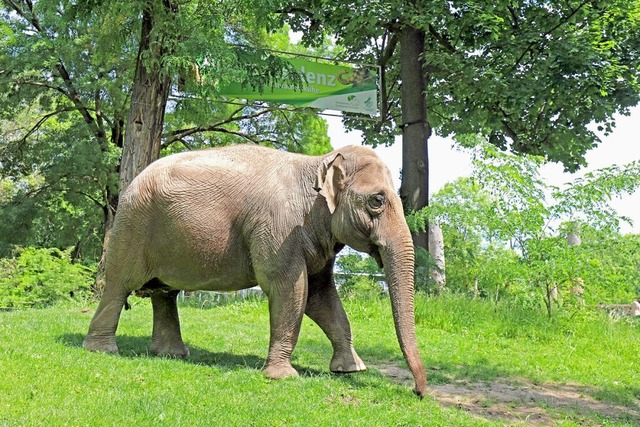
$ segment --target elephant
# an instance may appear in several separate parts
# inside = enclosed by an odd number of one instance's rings
[[[154,162],[137,176],[121,195],[106,252],[104,290],[83,344],[87,350],[103,352],[118,352],[115,336],[121,312],[132,292],[150,292],[153,315],[151,352],[179,358],[190,356],[182,338],[177,307],[177,296],[180,290],[236,291],[258,285],[267,297],[270,323],[270,340],[264,374],[273,379],[298,375],[290,360],[299,335],[303,313],[318,324],[330,341],[333,351],[329,369],[336,374],[366,370],[365,365],[354,349],[351,328],[333,280],[333,268],[336,255],[345,245],[369,254],[385,269],[396,332],[402,352],[415,380],[415,393],[422,398],[426,391],[426,373],[418,350],[414,312],[414,248],[399,196],[395,192],[389,170],[372,149],[362,146],[348,146],[322,156],[309,156],[248,144],[171,154]]]

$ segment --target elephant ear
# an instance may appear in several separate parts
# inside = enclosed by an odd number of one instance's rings
[[[336,153],[335,155],[327,157],[323,162],[318,169],[314,189],[326,199],[331,214],[334,212],[337,204],[337,197],[339,193],[344,187],[345,183],[344,158],[342,154]]]

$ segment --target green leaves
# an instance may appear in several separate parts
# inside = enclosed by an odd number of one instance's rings
[[[545,185],[538,173],[542,158],[532,157],[518,157],[501,152],[493,146],[482,142],[472,150],[473,164],[472,176],[468,178],[461,178],[446,186],[431,198],[431,206],[425,209],[430,220],[458,228],[488,241],[516,246],[523,240],[536,236],[543,230],[548,212],[545,202]]]
[[[620,236],[618,232],[621,219],[609,204],[613,197],[634,192],[640,187],[640,164],[636,161],[623,166],[613,166],[590,173],[568,184],[561,189],[547,185],[539,175],[540,157],[509,155],[486,143],[480,143],[473,150],[473,174],[449,184],[433,196],[429,207],[408,217],[412,229],[423,228],[426,221],[434,221],[443,227],[447,260],[447,283],[450,288],[490,297],[497,301],[503,298],[518,299],[523,305],[538,305],[544,302],[549,315],[555,305],[631,301],[639,290],[638,252],[638,236]],[[566,238],[571,232],[583,237],[581,245],[570,246]],[[474,138],[467,137],[464,142],[470,146]]]
[[[640,58],[637,47],[640,43],[640,2],[623,0],[603,2],[577,1],[558,2],[554,1],[515,2],[503,0],[493,2],[477,1],[456,2],[444,1],[408,3],[404,2],[365,2],[357,1],[294,2],[290,9],[299,12],[288,16],[294,29],[318,29],[335,34],[339,43],[346,48],[348,57],[383,65],[383,115],[379,122],[345,120],[346,128],[363,130],[365,142],[375,145],[393,143],[393,136],[399,133],[398,49],[394,49],[393,36],[404,26],[411,26],[426,33],[424,53],[427,109],[430,126],[441,136],[476,134],[486,136],[493,145],[520,153],[539,155],[550,161],[561,162],[568,171],[574,171],[585,164],[584,154],[600,141],[587,125],[595,121],[608,131],[614,124],[614,114],[626,112],[640,101]],[[312,39],[310,34],[303,41]]]
[[[375,299],[381,295],[382,288],[380,283],[384,276],[382,271],[377,265],[374,258],[351,251],[337,257],[336,263],[337,267],[336,275],[335,279],[338,284],[341,296],[348,298],[356,298],[360,300]]]
[[[517,10],[510,7],[496,10],[496,14],[510,12],[508,20],[512,25],[501,29],[495,42],[481,43],[476,39],[466,41],[476,46],[477,54],[468,57],[463,66],[475,69],[475,76],[470,76],[475,85],[471,92],[465,74],[450,87],[455,110],[465,112],[448,124],[444,123],[444,134],[459,133],[465,129],[492,135],[491,142],[506,147],[509,142],[513,151],[543,155],[549,160],[562,162],[569,171],[584,164],[583,154],[599,140],[586,126],[593,120],[606,124],[612,122],[613,112],[626,110],[632,98],[632,105],[638,102],[639,89],[636,74],[628,71],[638,68],[638,58],[613,50],[614,46],[630,48],[640,40],[638,24],[631,19],[628,2],[612,2],[604,9],[584,3],[569,5],[549,5],[536,3],[523,4]],[[611,40],[611,32],[617,32],[609,17],[615,11],[618,17],[616,26],[625,27],[624,36]],[[498,49],[501,56],[493,56]],[[611,96],[617,92],[621,97]]]
[[[70,256],[71,250],[62,251],[55,249],[39,249],[29,247],[22,249],[17,249],[12,258],[0,259],[0,308],[11,308],[42,307],[70,299],[84,292],[88,295],[93,273],[92,269],[71,262]]]
[[[216,85],[237,77],[248,84],[268,90],[275,80],[288,76],[292,84],[299,84],[302,79],[269,48],[289,50],[288,30],[279,28],[272,12],[277,5],[268,0],[258,2],[234,1],[213,2],[195,1],[161,2],[154,0],[114,0],[83,2],[42,0],[37,2],[15,0],[0,5],[0,198],[0,256],[6,256],[14,245],[76,246],[78,254],[91,258],[100,257],[103,228],[111,218],[117,204],[117,187],[121,148],[127,134],[126,121],[129,111],[136,63],[141,42],[150,42],[154,54],[143,49],[144,68],[156,70],[172,83],[172,96],[165,111],[162,140],[164,154],[183,150],[249,141],[288,150],[319,154],[330,150],[325,121],[311,111],[295,112],[264,104],[236,105],[238,100],[221,100],[216,93]],[[153,13],[154,26],[147,40],[140,40],[142,15],[145,10]]]
[[[564,189],[554,189],[552,196],[558,202],[553,206],[552,213],[553,218],[572,218],[579,219],[598,229],[618,230],[621,220],[627,221],[623,218],[619,218],[615,211],[609,204],[612,199],[627,194],[631,194],[640,187],[640,161],[634,161],[625,165],[616,165],[604,168],[597,171],[588,173],[583,177],[577,179]]]

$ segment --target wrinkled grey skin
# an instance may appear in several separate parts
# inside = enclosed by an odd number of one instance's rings
[[[413,245],[399,198],[394,190],[388,169],[370,148],[351,146],[317,157],[299,155],[251,145],[240,145],[171,155],[155,162],[143,171],[122,194],[106,255],[106,283],[103,296],[83,344],[90,351],[118,352],[115,335],[121,311],[130,293],[142,289],[152,290],[153,326],[151,350],[162,355],[187,358],[189,351],[182,340],[176,303],[178,290],[232,291],[259,285],[268,297],[270,314],[270,341],[265,374],[273,379],[298,375],[289,361],[299,335],[303,313],[314,320],[326,334],[334,348],[330,368],[334,372],[364,371],[365,365],[354,350],[350,325],[333,283],[332,270],[336,253],[346,244],[357,250],[369,253],[385,268],[399,343],[416,383],[415,392],[422,397],[426,390],[426,375],[417,347],[414,319]]]

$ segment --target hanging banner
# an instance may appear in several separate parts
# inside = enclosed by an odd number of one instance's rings
[[[278,103],[306,107],[376,115],[378,111],[377,90],[377,69],[373,67],[357,68],[316,62],[299,58],[285,59],[292,64],[296,70],[303,74],[306,80],[301,91],[288,84],[276,82],[273,88],[267,87],[260,93],[249,85],[244,87],[239,83],[233,83],[219,89],[219,94],[227,97]]]

